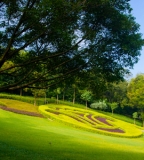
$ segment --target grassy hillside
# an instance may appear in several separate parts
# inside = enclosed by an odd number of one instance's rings
[[[13,113],[6,111],[0,109],[0,124],[1,128],[0,137],[0,158],[6,160],[42,160],[40,159],[47,160],[81,160],[79,159],[88,160],[103,160],[107,159],[114,160],[134,160],[132,159],[142,160],[144,157],[144,152],[143,148],[144,144],[144,137],[131,139],[127,138],[121,138],[106,136],[77,129],[74,128],[55,121],[50,121],[47,119],[34,117],[23,115]]]
[[[143,148],[144,144],[144,137],[129,139],[131,138],[121,138],[108,136],[90,132],[71,127],[64,124],[56,121],[43,118],[28,116],[14,113],[0,109],[0,125],[1,129],[0,136],[0,159],[9,160],[70,160],[103,160],[107,159],[112,160],[134,160],[132,159],[142,160],[144,157],[144,152]],[[30,105],[24,102],[21,107],[17,107],[20,109],[23,105],[28,107]],[[34,111],[31,106],[29,111]],[[35,108],[35,109],[37,113],[37,108]]]

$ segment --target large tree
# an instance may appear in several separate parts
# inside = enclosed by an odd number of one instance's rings
[[[105,90],[104,96],[107,100],[110,104],[111,103],[115,102],[121,105],[122,107],[125,100],[127,97],[127,90],[128,82],[126,81],[121,81],[118,83],[109,83],[107,87],[107,90]]]
[[[141,117],[143,121],[143,127],[144,125],[144,74],[140,74],[136,76],[136,78],[131,79],[131,80],[128,86],[127,93],[129,100],[129,102],[132,107],[136,107],[136,108],[140,109]]]
[[[135,21],[134,17],[131,14],[131,9],[129,4],[129,0],[75,0],[77,1],[69,0],[8,0],[2,0],[0,3],[0,80],[0,91],[13,90],[27,87],[28,88],[45,88],[58,82],[71,77],[73,73],[77,73],[83,69],[94,69],[97,73],[102,74],[104,78],[110,81],[114,79],[121,79],[125,73],[125,68],[132,67],[138,60],[143,41],[139,32],[139,26]]]

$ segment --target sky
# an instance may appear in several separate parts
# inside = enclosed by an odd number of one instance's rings
[[[143,35],[142,37],[144,38],[144,0],[130,0],[130,4],[132,9],[133,9],[132,14],[136,19],[134,20],[140,25],[140,29],[139,32]],[[144,46],[141,51],[141,57],[140,55],[139,60],[137,64],[135,64],[132,70],[130,70],[132,74],[132,78],[136,77],[137,74],[144,73]]]

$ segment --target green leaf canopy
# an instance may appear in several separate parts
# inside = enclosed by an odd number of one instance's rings
[[[36,88],[46,88],[46,87],[62,81],[67,78],[71,78],[72,74],[81,72],[81,70],[87,70],[94,69],[96,74],[101,73],[105,79],[113,80],[113,77],[122,78],[126,72],[125,68],[132,67],[138,60],[143,41],[139,32],[139,26],[135,21],[134,17],[131,14],[131,9],[129,4],[129,0],[75,0],[77,1],[69,0],[4,0],[0,2],[0,84],[0,91],[12,90],[22,88],[32,88],[34,83]],[[12,65],[7,65],[9,61]]]

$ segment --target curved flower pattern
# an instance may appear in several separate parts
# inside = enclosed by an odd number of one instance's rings
[[[50,105],[44,105],[39,107],[39,111],[45,116],[50,118],[53,119],[57,120],[66,124],[71,125],[77,128],[80,128],[94,132],[101,133],[108,135],[118,136],[123,137],[138,137],[142,135],[142,132],[133,125],[123,121],[118,120],[100,113],[89,110],[87,110],[71,107],[63,105],[55,105],[48,104]]]

